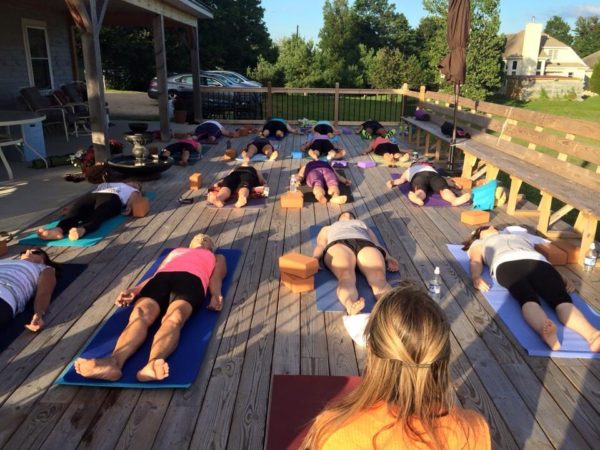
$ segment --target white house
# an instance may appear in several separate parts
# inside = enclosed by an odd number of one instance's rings
[[[537,98],[544,90],[549,97],[560,97],[574,94],[579,98],[582,94],[587,73],[591,69],[576,53],[572,48],[551,36],[542,32],[544,26],[540,23],[532,22],[527,24],[525,29],[517,33],[508,35],[503,57],[506,80],[504,88],[507,95],[522,99]]]

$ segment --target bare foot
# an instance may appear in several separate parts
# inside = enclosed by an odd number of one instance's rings
[[[283,138],[284,136],[284,132],[280,130],[277,130],[275,134],[277,138]]]
[[[338,149],[336,153],[335,159],[341,159],[345,157],[346,155],[346,150],[344,149]]]
[[[541,337],[552,350],[556,351],[560,349],[560,343],[557,336],[557,328],[555,324],[550,320],[545,322],[543,327]]]
[[[207,198],[208,203],[212,204],[219,208],[221,208],[225,205],[222,201],[218,199],[217,194],[218,193],[213,192],[209,192]]]
[[[269,158],[270,161],[273,161],[277,159],[278,155],[278,151],[274,150],[271,154]]]
[[[400,156],[398,160],[401,162],[405,162],[409,161],[409,160],[411,156],[409,153],[405,153]],[[401,154],[398,154],[396,155],[400,155]]]
[[[593,352],[600,352],[600,331],[598,331],[594,333],[589,341],[590,349]]]
[[[386,182],[386,186],[390,189],[392,189],[394,187],[393,182],[393,180],[389,180]]]
[[[327,204],[327,198],[322,194],[315,194],[314,193],[315,197],[319,203],[324,205]]]
[[[248,152],[246,151],[242,151],[241,155],[245,162],[246,161],[250,161],[250,157],[248,156]],[[229,158],[232,159],[234,158]]]
[[[384,162],[389,165],[395,163],[395,159],[393,154],[389,153],[385,153],[383,156]]]
[[[68,239],[74,241],[80,239],[85,233],[85,229],[80,227],[76,228],[74,227],[69,230]]]
[[[235,203],[235,207],[238,208],[240,208],[246,205],[248,200],[247,197],[241,196],[241,194],[238,198],[237,202]]]
[[[471,198],[471,194],[469,193],[465,193],[455,199],[452,203],[453,206],[459,206],[464,204],[468,202]]]
[[[308,151],[308,155],[313,159],[315,160],[319,160],[320,153],[317,151],[312,149]]]
[[[209,305],[208,304],[207,309],[214,311],[220,311],[222,310],[223,302],[223,297],[221,296],[213,295],[211,297]]]
[[[50,229],[38,228],[37,233],[38,237],[45,240],[54,240],[61,239],[64,237],[61,229],[59,228],[54,228]]]
[[[45,324],[45,323],[42,318],[39,314],[34,314],[30,323],[25,325],[25,328],[33,332],[37,332],[44,328]]]
[[[167,362],[163,359],[155,359],[157,360],[150,361],[139,371],[137,373],[136,378],[141,382],[154,381],[158,381],[163,379],[169,376],[169,366]]]
[[[365,303],[364,298],[360,297],[355,301],[350,301],[343,305],[346,309],[348,315],[353,315],[357,314],[364,309],[365,305]]]
[[[415,192],[411,191],[408,193],[408,197],[411,202],[419,206],[423,206],[424,205],[424,201],[421,198],[417,196]]]
[[[337,204],[345,204],[347,201],[347,196],[345,195],[338,195],[336,196],[332,196],[330,199],[330,203]]]
[[[110,358],[93,359],[79,358],[74,362],[75,371],[80,375],[86,378],[103,379],[101,380],[115,381],[121,378],[122,374],[121,370],[118,367],[114,359],[109,357]]]

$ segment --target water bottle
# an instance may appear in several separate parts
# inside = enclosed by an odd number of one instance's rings
[[[296,177],[293,173],[290,178],[290,192],[296,192]]]
[[[436,266],[434,272],[433,278],[429,281],[428,290],[430,297],[435,301],[439,302],[441,298],[441,285],[440,268]]]
[[[585,255],[584,260],[584,271],[587,272],[591,272],[594,270],[597,260],[598,255],[596,250],[595,243],[591,242],[589,249]]]
[[[412,162],[417,162],[419,158],[419,153],[417,151],[413,151],[412,154]]]

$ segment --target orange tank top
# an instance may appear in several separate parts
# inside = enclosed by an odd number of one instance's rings
[[[214,270],[216,262],[215,254],[211,251],[203,248],[176,248],[170,252],[163,267],[161,267],[157,272],[186,272],[198,277],[201,281],[206,293],[207,292],[210,278]]]

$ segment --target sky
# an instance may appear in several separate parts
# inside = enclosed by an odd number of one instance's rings
[[[575,20],[580,16],[600,15],[600,0],[500,0],[501,18],[501,26],[500,31],[507,34],[521,31],[534,16],[536,22],[545,23],[550,17],[557,15],[561,17],[574,28]],[[262,0],[262,5],[265,10],[265,22],[272,39],[276,40],[295,33],[298,25],[300,36],[318,41],[318,34],[322,24],[322,11],[324,0]],[[420,0],[389,1],[396,5],[396,10],[404,14],[413,28],[417,26],[421,18],[427,15]]]

